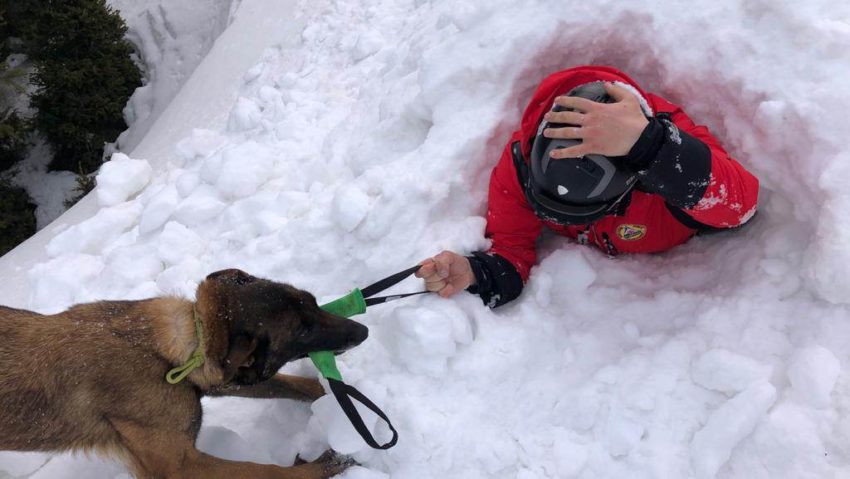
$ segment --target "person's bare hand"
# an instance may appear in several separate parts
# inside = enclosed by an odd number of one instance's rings
[[[427,290],[436,292],[442,297],[446,298],[465,289],[475,283],[475,278],[468,259],[451,251],[444,251],[439,254],[420,263],[422,267],[414,275],[425,280]]]
[[[578,97],[559,96],[555,99],[555,103],[576,111],[547,112],[543,118],[550,123],[558,123],[576,125],[557,128],[548,128],[544,130],[544,136],[551,138],[582,140],[582,143],[566,148],[552,150],[551,157],[557,159],[582,157],[588,154],[598,154],[608,156],[625,156],[637,141],[648,122],[641,108],[638,98],[630,91],[613,83],[605,82],[604,87],[608,94],[614,99],[615,103],[600,103]]]

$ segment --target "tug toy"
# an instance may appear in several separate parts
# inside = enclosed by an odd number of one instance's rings
[[[308,353],[311,359],[316,367],[328,382],[331,390],[342,409],[354,427],[368,445],[376,449],[388,449],[394,446],[399,438],[397,432],[384,412],[357,389],[343,382],[341,375],[336,365],[334,352],[329,351]],[[321,306],[324,311],[343,317],[349,317],[365,313],[368,306],[379,304],[409,296],[427,293],[427,291],[390,296],[376,297],[372,296],[394,285],[416,272],[421,266],[416,266],[395,274],[373,284],[361,290],[356,288],[345,296]],[[364,423],[352,400],[356,400],[372,411],[386,422],[393,435],[392,439],[384,444],[379,444]]]

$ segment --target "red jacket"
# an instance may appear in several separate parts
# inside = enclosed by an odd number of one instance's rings
[[[668,201],[659,194],[636,190],[632,192],[630,202],[622,215],[604,217],[588,225],[563,226],[539,219],[528,204],[518,179],[511,152],[511,145],[516,141],[521,141],[524,157],[528,158],[533,140],[542,117],[551,107],[556,96],[563,95],[579,85],[596,81],[611,81],[629,84],[640,92],[653,114],[668,113],[673,124],[680,130],[701,141],[710,151],[710,179],[703,195],[693,207],[680,210],[697,222],[710,227],[721,228],[737,227],[747,221],[755,213],[758,191],[758,180],[729,155],[706,127],[696,125],[679,107],[656,95],[644,93],[636,83],[622,72],[608,67],[584,66],[558,72],[546,78],[538,88],[523,115],[520,130],[514,132],[491,176],[489,194],[486,234],[493,241],[490,252],[502,256],[514,266],[524,281],[528,279],[531,267],[536,263],[535,242],[544,225],[559,234],[595,245],[610,254],[661,252],[688,241],[697,231],[693,223],[675,218]],[[681,158],[686,165],[689,158]]]

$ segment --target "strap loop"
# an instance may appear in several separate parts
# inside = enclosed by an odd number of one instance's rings
[[[356,430],[367,444],[374,449],[386,450],[394,446],[398,440],[398,433],[385,413],[376,405],[357,389],[343,382],[331,378],[327,378],[331,390],[342,409]],[[384,444],[379,444],[372,435],[352,401],[352,398],[356,400],[368,408],[386,422],[393,435],[392,439],[388,442]]]
[[[170,370],[166,375],[166,381],[172,385],[177,384],[187,377],[190,373],[204,364],[204,357],[202,352],[195,350],[192,354],[189,360],[182,366]]]

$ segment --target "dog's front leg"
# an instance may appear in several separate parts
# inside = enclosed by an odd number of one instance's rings
[[[275,465],[225,460],[198,451],[194,446],[194,438],[188,432],[163,428],[128,420],[113,419],[109,420],[121,438],[121,442],[127,453],[128,464],[135,476],[141,479],[163,478],[168,479],[327,479],[342,472],[355,463],[351,459],[329,451],[314,462],[288,467],[282,467]]]
[[[352,459],[329,451],[312,463],[307,463],[295,466],[283,467],[273,465],[231,461],[218,458],[195,450],[191,457],[176,474],[167,478],[182,479],[327,479],[339,474],[356,463]]]
[[[319,381],[313,378],[308,378],[281,374],[278,374],[266,381],[252,385],[239,385],[231,384],[212,388],[204,394],[211,397],[230,396],[253,398],[285,398],[311,402],[326,394]]]

